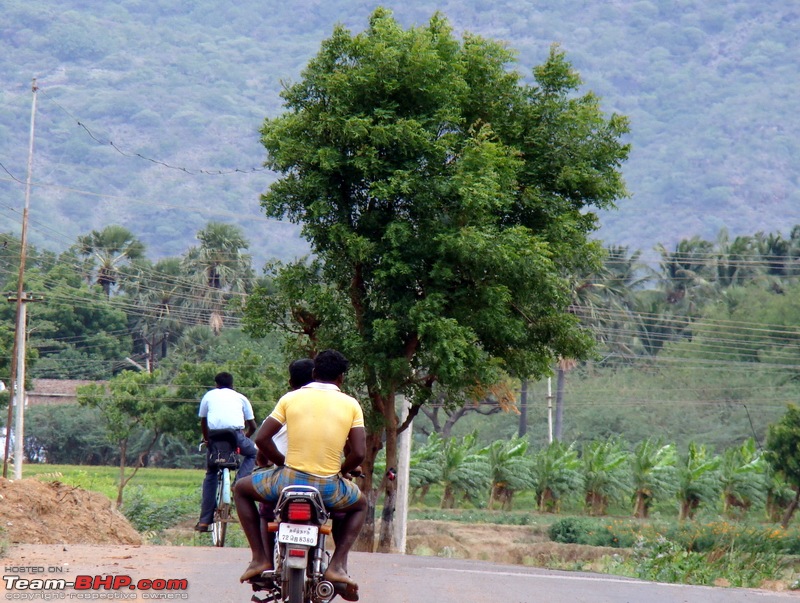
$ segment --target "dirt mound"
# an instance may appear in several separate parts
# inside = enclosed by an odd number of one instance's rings
[[[124,516],[114,508],[113,503],[104,495],[56,482],[43,482],[33,479],[11,480],[0,478],[0,537],[11,543],[46,544],[141,544],[141,537]]]

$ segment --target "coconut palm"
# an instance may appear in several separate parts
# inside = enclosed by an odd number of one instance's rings
[[[687,455],[680,460],[677,469],[677,495],[680,506],[679,520],[692,519],[697,509],[701,504],[715,499],[720,490],[719,469],[721,462],[720,458],[711,454],[705,446],[690,442]]]
[[[671,444],[662,445],[659,440],[649,439],[641,442],[636,446],[629,458],[629,464],[633,488],[634,516],[638,518],[647,518],[652,504],[657,498],[664,498],[675,493],[676,485],[676,464],[677,458],[675,446]]]
[[[585,504],[591,515],[599,516],[605,514],[609,503],[620,498],[630,489],[630,475],[627,467],[629,454],[620,440],[596,440],[583,446],[581,458],[582,475]]]
[[[556,512],[562,499],[572,491],[577,490],[581,484],[580,462],[574,443],[568,446],[559,441],[555,441],[533,455],[533,461],[531,465],[539,512]]]
[[[101,286],[107,297],[110,297],[112,288],[118,281],[120,267],[127,263],[144,257],[145,246],[127,229],[118,225],[109,225],[101,231],[94,230],[90,233],[78,238],[77,249],[79,254],[89,260],[90,270],[95,273],[94,282]]]

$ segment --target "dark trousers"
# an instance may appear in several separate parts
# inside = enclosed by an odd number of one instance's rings
[[[202,498],[200,519],[198,523],[203,524],[211,524],[213,521],[213,517],[216,505],[216,494],[218,483],[218,475],[216,467],[207,469],[202,488]],[[237,434],[237,444],[240,453],[243,458],[240,464],[237,474],[237,479],[250,475],[255,467],[257,449],[254,443],[240,431]]]

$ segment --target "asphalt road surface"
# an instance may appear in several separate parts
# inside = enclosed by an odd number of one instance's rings
[[[800,594],[740,589],[659,584],[589,573],[561,572],[526,567],[432,557],[351,553],[350,572],[360,585],[360,600],[365,603],[675,603],[800,603]],[[39,591],[17,587],[22,583],[5,580],[0,585],[0,600],[130,600],[163,599],[221,603],[247,603],[253,594],[248,585],[238,584],[238,577],[249,560],[249,550],[240,548],[73,545],[13,545],[2,560],[4,576],[20,576],[21,580],[40,578],[65,578],[72,581],[78,576],[116,577],[120,584],[130,578],[131,585],[113,591],[102,584],[97,590]],[[142,590],[143,581],[186,581],[186,590]]]

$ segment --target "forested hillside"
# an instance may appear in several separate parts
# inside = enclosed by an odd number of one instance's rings
[[[339,1],[253,2],[172,2],[45,0],[36,3],[2,0],[0,31],[0,165],[0,231],[20,231],[34,76],[40,89],[36,114],[30,242],[50,249],[66,249],[77,236],[113,223],[123,224],[146,244],[150,257],[177,255],[194,243],[194,235],[211,220],[244,226],[258,269],[269,257],[290,258],[307,250],[295,227],[264,218],[258,199],[274,177],[261,167],[265,156],[257,134],[263,118],[279,114],[281,81],[295,80],[338,21],[359,32],[376,4]],[[800,8],[786,0],[708,2],[688,1],[543,2],[467,0],[384,2],[404,25],[423,24],[439,9],[459,33],[468,31],[504,41],[518,52],[520,72],[527,73],[545,59],[550,43],[559,42],[585,82],[584,88],[598,93],[605,111],[630,117],[632,154],[623,169],[631,197],[620,202],[618,211],[603,215],[600,236],[607,244],[625,244],[648,252],[659,242],[671,247],[680,239],[697,235],[712,239],[724,225],[732,235],[781,231],[785,236],[800,219],[797,183],[800,131],[797,94]]]

